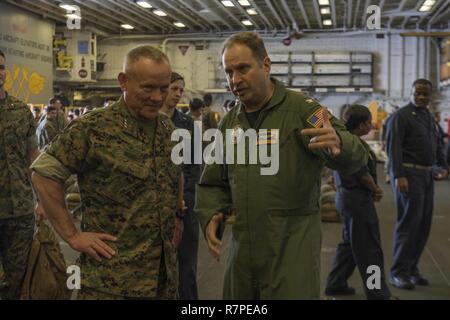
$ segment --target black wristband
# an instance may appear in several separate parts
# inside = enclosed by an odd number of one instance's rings
[[[178,219],[183,220],[185,216],[185,214],[181,211],[183,210],[177,209],[176,212],[176,216]]]

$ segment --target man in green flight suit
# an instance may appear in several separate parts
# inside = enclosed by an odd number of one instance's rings
[[[342,122],[333,117],[315,101],[298,93],[288,90],[278,81],[270,77],[271,62],[261,38],[253,32],[244,32],[233,35],[225,41],[222,51],[222,61],[230,88],[240,103],[228,113],[220,124],[218,129],[224,134],[226,129],[241,129],[245,132],[251,129],[268,129],[279,132],[268,139],[258,135],[257,148],[264,144],[279,145],[279,171],[273,175],[261,175],[262,164],[207,164],[198,185],[195,211],[201,223],[211,254],[218,260],[222,243],[217,231],[227,217],[222,208],[226,208],[235,213],[229,257],[225,276],[223,298],[228,299],[318,299],[320,295],[320,274],[321,224],[319,212],[319,202],[321,173],[324,166],[350,173],[356,171],[367,162],[368,155],[358,138],[348,132]],[[246,159],[249,159],[249,147],[245,145]]]
[[[170,136],[174,129],[169,118],[158,113],[167,95],[172,70],[167,57],[159,50],[150,46],[141,46],[130,51],[126,57],[123,70],[118,77],[123,96],[119,101],[109,107],[95,110],[71,122],[69,126],[53,140],[46,150],[33,164],[33,180],[46,213],[54,228],[73,249],[82,253],[80,258],[81,278],[81,299],[173,299],[177,297],[178,278],[176,249],[181,238],[182,226],[181,214],[177,210],[183,198],[181,167],[174,165],[171,159],[172,143]],[[62,184],[72,174],[77,174],[82,204],[81,232],[77,230],[66,208]]]

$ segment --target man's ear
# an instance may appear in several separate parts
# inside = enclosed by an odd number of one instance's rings
[[[271,67],[271,61],[269,57],[267,55],[264,59],[263,63],[263,67],[265,71],[268,76],[270,75]]]
[[[122,91],[126,91],[127,87],[127,83],[128,79],[127,75],[123,72],[120,72],[118,76],[118,79],[120,87]]]

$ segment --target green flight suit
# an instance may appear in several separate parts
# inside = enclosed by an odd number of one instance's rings
[[[321,107],[317,102],[298,93],[288,90],[278,80],[274,80],[275,90],[270,101],[261,112],[255,124],[255,129],[279,129],[279,137],[274,142],[279,144],[279,169],[276,175],[261,175],[260,169],[265,165],[255,164],[216,164],[206,165],[198,186],[195,211],[201,223],[203,231],[214,214],[225,207],[232,208],[236,215],[232,230],[232,235],[223,292],[224,299],[318,299],[320,295],[320,272],[321,226],[319,205],[321,173],[324,166],[353,173],[366,163],[368,155],[358,137],[347,132],[342,122],[333,117],[331,121],[342,141],[341,154],[334,159],[324,150],[312,151],[308,149],[309,137],[302,136],[299,131],[304,128],[310,128],[317,123],[314,115]],[[250,128],[243,104],[236,107],[225,116],[219,127],[225,137],[225,130],[240,127],[245,131]],[[245,159],[249,159],[247,144]]]

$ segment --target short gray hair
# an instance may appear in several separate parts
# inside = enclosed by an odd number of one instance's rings
[[[126,71],[129,65],[137,61],[142,58],[146,58],[154,61],[158,63],[169,62],[168,57],[162,51],[155,47],[148,45],[145,45],[134,48],[127,53],[125,58],[123,67],[123,71]]]

